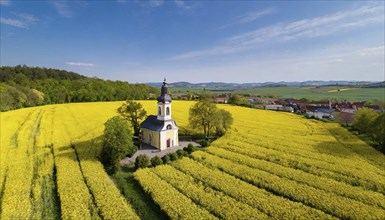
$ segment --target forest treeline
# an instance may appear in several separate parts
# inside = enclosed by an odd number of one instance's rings
[[[40,105],[79,102],[114,101],[132,99],[147,99],[157,97],[160,89],[142,84],[131,84],[121,81],[113,81],[87,77],[76,73],[63,70],[37,67],[31,67],[18,65],[13,67],[7,66],[0,67],[0,111],[6,111],[20,108]]]

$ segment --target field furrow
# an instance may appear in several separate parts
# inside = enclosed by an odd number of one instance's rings
[[[281,196],[291,199],[291,200],[301,202],[311,207],[316,208],[334,216],[341,218],[359,219],[366,218],[372,218],[381,219],[385,218],[385,210],[367,205],[344,197],[334,195],[307,185],[298,183],[288,179],[281,178],[275,175],[243,165],[238,164],[225,159],[200,151],[192,155],[194,159],[205,164],[216,167],[221,170],[267,190]]]
[[[278,143],[261,144],[264,142],[258,140],[258,138],[261,138],[260,135],[252,136],[239,136],[230,138],[235,141],[230,143],[240,142],[240,145],[248,145],[262,147],[271,150],[276,151],[295,156],[309,159],[326,163],[330,163],[330,165],[338,165],[343,166],[348,169],[351,169],[359,171],[363,171],[371,173],[385,177],[385,170],[372,165],[373,164],[365,163],[368,161],[363,157],[358,155],[344,148],[338,155],[331,155],[326,152],[322,152],[323,150],[328,149],[332,149],[331,151],[335,153],[341,151],[341,144],[336,140],[329,141],[320,145],[319,140],[317,144],[312,143],[310,144],[306,144],[306,140],[304,140],[299,144],[284,142],[283,139],[281,143],[277,142]],[[352,163],[352,159],[354,159],[356,163]],[[363,149],[366,149],[367,147],[362,146]],[[273,139],[271,137],[265,139]],[[316,150],[312,150],[312,148],[316,148]],[[254,143],[258,143],[257,145]]]
[[[379,154],[377,150],[375,149],[366,147],[366,144],[356,136],[353,136],[347,133],[345,129],[341,128],[340,126],[332,125],[333,126],[328,126],[327,128],[331,135],[336,138],[339,142],[340,143],[350,149],[356,153],[360,155],[372,164],[373,164],[383,171],[385,172],[385,157],[383,154]]]
[[[334,179],[338,181],[343,181],[353,186],[360,186],[366,189],[385,194],[385,180],[383,176],[372,172],[346,168],[342,165],[332,164],[314,159],[310,159],[291,154],[286,153],[262,147],[239,143],[234,145],[233,144],[221,145],[219,147],[233,151],[239,152],[260,159],[276,163],[281,165],[290,167],[295,169],[299,169],[309,173]],[[214,145],[217,146],[216,142]]]
[[[0,140],[0,213],[1,211],[1,206],[3,195],[4,195],[5,185],[8,173],[8,164],[13,154],[8,153],[17,146],[17,137],[23,127],[25,123],[31,119],[32,113],[36,112],[36,110],[24,109],[20,110],[16,111],[12,115],[3,113],[0,113],[1,131]],[[5,128],[5,122],[7,126]]]
[[[211,147],[204,151],[212,154],[231,161],[237,163],[246,165],[250,167],[265,171],[283,178],[285,178],[296,181],[296,182],[308,185],[321,190],[332,193],[359,201],[368,205],[372,205],[377,206],[385,210],[385,197],[383,194],[365,190],[359,187],[355,187],[330,179],[317,176],[298,170],[282,166],[277,164],[262,160],[252,158],[247,155],[236,153],[229,151],[216,147]]]
[[[156,174],[162,179],[166,181],[185,195],[218,217],[222,219],[248,219],[251,215],[257,219],[266,219],[269,217],[267,215],[260,212],[259,210],[238,201],[233,198],[226,195],[209,187],[203,185],[198,181],[196,181],[192,178],[180,171],[168,165],[161,166],[157,167],[152,171]]]
[[[241,202],[245,203],[258,209],[273,219],[332,219],[332,217],[319,210],[311,208],[300,203],[291,201],[282,197],[273,194],[263,189],[257,187],[219,170],[215,169],[209,168],[193,160],[184,157],[183,159],[172,164],[176,168],[209,186],[226,194]]]
[[[52,128],[53,127],[53,148],[54,156],[57,172],[57,184],[61,208],[61,219],[84,219],[97,218],[98,215],[97,210],[93,203],[92,197],[89,192],[88,188],[84,181],[76,155],[70,144],[71,140],[69,136],[67,123],[71,123],[71,118],[68,119],[67,111],[64,109],[56,108],[53,114],[53,118],[60,118],[63,120],[57,121],[53,120]]]
[[[158,203],[161,209],[166,212],[171,219],[219,219],[211,214],[205,209],[196,204],[190,199],[181,193],[165,181],[161,179],[154,173],[149,169],[139,169],[134,175],[139,182],[142,186],[145,191],[149,193],[156,203]]]
[[[35,132],[41,119],[42,114],[42,110],[35,111],[30,115],[29,119],[25,121],[17,132],[15,137],[15,146],[9,149],[8,155],[13,157],[8,159],[8,170],[4,186],[1,204],[2,211],[1,216],[2,219],[27,219],[32,217],[33,213],[33,208],[31,194],[32,187],[31,186],[34,175],[34,163],[33,150],[34,146]]]
[[[76,150],[79,157],[79,161],[81,168],[83,174],[87,185],[92,193],[95,203],[99,210],[100,214],[103,219],[139,219],[135,212],[125,199],[121,194],[107,174],[105,172],[103,166],[96,158],[92,156],[90,157],[86,149],[91,149],[92,147],[86,144],[80,144],[74,147]]]

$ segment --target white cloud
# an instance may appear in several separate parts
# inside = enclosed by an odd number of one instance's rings
[[[74,62],[66,62],[67,65],[75,66],[90,67],[94,67],[95,65],[91,63]]]
[[[5,18],[1,17],[0,19],[0,23],[3,24],[12,26],[20,28],[27,28],[31,25],[35,24],[40,20],[33,16],[34,15],[24,13],[18,14],[14,13],[14,15],[18,18]]]
[[[28,26],[22,21],[17,19],[13,19],[5,18],[1,17],[0,23],[3,24],[4,24],[16,27],[22,28],[26,28]]]
[[[253,22],[254,21],[264,16],[266,16],[272,14],[276,12],[276,10],[272,8],[266,8],[266,9],[258,11],[249,12],[235,18],[228,24],[221,26],[220,29],[235,25]]]
[[[0,0],[0,5],[5,6],[9,6],[11,3],[11,1],[9,0]]]
[[[69,8],[68,3],[66,0],[64,1],[56,0],[52,2],[54,7],[59,15],[63,17],[69,17],[67,18],[74,16]]]
[[[380,55],[384,56],[385,52],[385,47],[383,44],[382,46],[367,48],[361,49],[355,52],[357,53],[354,54],[357,54],[361,56],[373,56]]]
[[[315,38],[323,36],[327,36],[355,29],[376,23],[384,23],[384,6],[380,4],[378,5],[369,5],[347,11],[341,11],[333,14],[307,19],[300,20],[288,23],[280,23],[261,28],[225,39],[222,43],[215,47],[203,50],[191,51],[174,57],[174,59],[184,59],[208,56],[231,54],[243,51],[254,49],[262,45],[262,43],[265,45],[271,43],[279,43],[309,38]],[[242,21],[247,21],[246,16]]]
[[[149,6],[152,7],[158,7],[163,5],[164,4],[164,0],[149,0],[148,3]]]
[[[179,77],[178,73],[183,72],[185,74],[176,80],[183,80],[183,76],[191,76],[191,81],[202,82],[202,78],[206,81],[242,82],[291,81],[322,80],[353,80],[380,81],[384,81],[384,45],[375,47],[348,49],[341,51],[341,47],[329,48],[324,51],[291,53],[283,55],[276,55],[272,58],[256,57],[252,57],[247,60],[239,61],[235,60],[218,65],[198,65],[194,68],[186,68],[166,70],[159,70],[169,73],[175,77]]]
[[[190,5],[185,2],[187,1],[181,0],[174,0],[174,1],[178,8],[189,10],[194,8],[198,5],[197,4],[191,5],[190,3]]]

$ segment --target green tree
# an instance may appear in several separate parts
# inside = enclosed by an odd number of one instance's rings
[[[142,154],[138,156],[135,161],[135,166],[137,169],[142,168],[144,168],[150,166],[150,161],[147,155]]]
[[[206,138],[210,135],[210,130],[216,122],[216,117],[215,113],[217,112],[217,108],[215,104],[208,100],[207,99],[199,101],[190,108],[189,117],[189,122],[192,128],[197,129],[203,129],[203,133]]]
[[[197,129],[202,129],[203,133],[206,138],[210,136],[211,132],[217,132],[217,134],[224,134],[227,129],[232,125],[233,119],[230,113],[222,109],[218,109],[216,105],[211,101],[206,99],[198,102],[190,108],[189,121],[192,128]]]
[[[360,134],[370,134],[373,132],[373,128],[372,126],[375,120],[378,115],[379,114],[372,109],[367,108],[363,107],[365,108],[360,108],[356,113],[355,117],[353,121],[353,127],[357,129]]]
[[[223,135],[231,126],[233,122],[233,118],[230,112],[227,111],[223,109],[219,109],[216,115],[217,116],[217,120],[216,129],[217,135]]]
[[[129,100],[127,100],[122,106],[117,109],[118,113],[124,118],[130,122],[134,131],[134,135],[138,137],[140,130],[140,124],[143,120],[145,117],[147,113],[143,108],[141,103]]]
[[[381,149],[384,153],[385,151],[385,113],[383,112],[384,113],[380,113],[376,118],[373,123],[373,137],[374,141],[378,143],[382,149]]]
[[[200,94],[199,95],[199,99],[200,101],[204,101],[211,102],[212,100],[212,95],[209,93],[204,92]]]
[[[125,157],[128,153],[132,153],[137,148],[133,144],[132,139],[133,137],[131,131],[127,122],[119,116],[116,116],[106,121],[105,125],[104,136],[103,136],[101,157],[102,161],[106,168],[107,172],[111,173],[115,173],[119,168],[119,163],[121,159]]]
[[[247,105],[248,103],[247,99],[239,95],[235,94],[236,95],[231,96],[228,101],[229,104],[240,105]]]

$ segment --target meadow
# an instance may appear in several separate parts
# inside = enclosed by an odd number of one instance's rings
[[[318,87],[320,88],[312,87],[280,87],[258,88],[247,90],[240,90],[236,93],[255,95],[266,96],[272,96],[280,98],[295,98],[297,99],[306,98],[310,100],[319,100],[326,99],[342,101],[346,100],[351,101],[367,101],[376,102],[385,100],[385,88],[347,88],[342,86],[340,87]]]
[[[378,152],[337,124],[310,120],[288,113],[259,110],[226,105],[218,105],[232,113],[235,120],[231,130],[224,136],[213,142],[211,146],[170,164],[137,170],[133,177],[167,216],[172,219],[248,219],[252,218],[257,219],[385,219],[385,156]],[[106,120],[117,114],[116,110],[123,102],[99,102],[40,106],[1,113],[0,219],[140,219],[132,203],[127,201],[104,170],[98,158],[101,149],[100,140]],[[188,109],[194,102],[180,101],[173,101],[173,117],[180,127],[188,127]],[[156,111],[156,101],[141,101],[148,113],[153,115]]]
[[[385,100],[385,88],[351,88],[342,86],[338,87],[334,86],[325,86],[317,88],[313,86],[314,87],[263,87],[250,89],[228,90],[225,89],[218,91],[208,89],[211,92],[220,94],[225,93],[233,93],[252,96],[272,97],[281,98],[293,98],[298,99],[305,98],[311,100],[318,100],[327,99],[341,101],[345,101],[345,100],[353,102],[364,101],[368,101],[376,103]],[[202,89],[191,89],[171,88],[172,91],[179,93],[201,93],[205,91]]]

